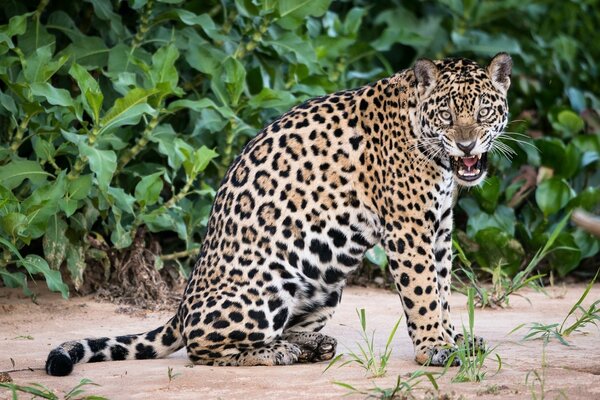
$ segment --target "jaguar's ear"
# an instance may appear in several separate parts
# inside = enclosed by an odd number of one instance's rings
[[[512,60],[510,56],[506,53],[499,53],[492,59],[488,67],[488,73],[491,79],[494,86],[500,91],[504,94],[506,94],[509,88],[511,82]]]
[[[432,61],[428,59],[420,59],[416,61],[413,69],[417,82],[417,87],[418,93],[420,98],[424,98],[428,96],[436,85],[438,77],[438,69]]]

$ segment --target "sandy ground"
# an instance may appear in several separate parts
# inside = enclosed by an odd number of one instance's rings
[[[113,335],[139,332],[154,328],[168,319],[170,313],[152,313],[141,311],[126,314],[119,306],[97,302],[88,297],[63,300],[55,294],[43,292],[34,304],[15,290],[0,289],[0,371],[12,370],[11,357],[17,369],[30,367],[35,370],[9,373],[17,384],[42,383],[61,396],[86,377],[101,386],[89,387],[85,394],[101,395],[111,399],[320,399],[341,397],[349,391],[332,383],[339,380],[366,391],[375,386],[390,388],[398,375],[403,376],[420,368],[413,362],[413,351],[403,321],[393,343],[393,352],[386,377],[369,380],[362,368],[356,365],[334,367],[323,373],[327,363],[281,367],[216,367],[192,366],[182,351],[160,360],[124,361],[77,365],[73,374],[67,377],[49,377],[41,369],[50,348],[65,340],[102,335]],[[531,390],[525,383],[527,373],[535,369],[541,372],[543,342],[538,341],[521,342],[522,333],[507,334],[520,323],[538,322],[545,323],[560,322],[583,291],[583,286],[570,286],[562,299],[524,290],[531,304],[523,298],[512,297],[510,308],[497,310],[476,310],[476,332],[495,345],[502,360],[502,369],[495,375],[496,363],[490,358],[486,363],[487,375],[482,383],[450,383],[457,370],[452,368],[439,380],[439,391],[426,391],[432,386],[425,380],[411,392],[416,398],[471,399],[519,399],[532,398]],[[571,338],[572,346],[568,347],[553,341],[546,347],[548,366],[545,370],[545,398],[554,399],[562,392],[570,399],[600,399],[600,331],[592,326],[587,334],[575,333]],[[401,312],[399,300],[395,294],[382,290],[351,287],[345,291],[339,310],[324,331],[339,340],[338,353],[357,348],[356,342],[360,336],[355,308],[366,308],[369,329],[375,329],[376,348],[383,347],[390,331]],[[456,294],[452,299],[455,323],[468,322],[464,296]],[[600,297],[600,284],[588,296],[587,304]],[[0,398],[9,398],[9,393],[0,390]],[[168,368],[175,377],[169,382]],[[540,388],[536,385],[535,392],[540,399]],[[350,398],[365,398],[364,393]],[[436,373],[441,368],[428,368]],[[31,397],[23,394],[22,399]]]

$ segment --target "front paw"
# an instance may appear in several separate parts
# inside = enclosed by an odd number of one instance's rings
[[[471,338],[467,337],[468,341],[465,343],[465,338],[463,334],[457,334],[454,336],[454,340],[457,346],[465,346],[470,352],[473,356],[481,352],[485,352],[487,348],[487,344],[483,338],[475,335]]]
[[[456,350],[455,346],[448,344],[439,344],[441,345],[436,345],[419,350],[416,355],[415,360],[422,365],[431,366],[446,366],[450,358],[452,358],[451,366],[460,366],[460,361],[457,356],[452,357]]]

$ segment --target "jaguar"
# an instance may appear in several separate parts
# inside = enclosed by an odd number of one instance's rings
[[[367,85],[308,100],[273,121],[250,140],[228,170],[216,194],[202,247],[175,315],[162,326],[145,333],[77,340],[64,343],[50,351],[46,364],[47,374],[62,376],[71,373],[75,363],[164,357],[185,346],[190,361],[197,364],[239,366],[278,365],[329,360],[335,355],[337,340],[321,332],[340,302],[347,276],[361,264],[365,252],[379,243],[387,253],[390,271],[403,308],[417,363],[443,366],[462,338],[451,322],[449,302],[452,258],[453,200],[457,187],[480,184],[487,174],[488,156],[508,121],[507,95],[513,62],[507,53],[499,53],[485,67],[467,59],[417,60],[413,67]]]

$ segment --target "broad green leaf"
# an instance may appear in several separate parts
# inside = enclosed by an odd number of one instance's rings
[[[573,135],[581,131],[584,127],[584,122],[582,118],[574,112],[569,110],[564,110],[558,113],[558,122],[563,130],[565,132],[572,136]]]
[[[377,245],[367,251],[365,255],[367,259],[372,263],[378,266],[380,269],[385,270],[388,263],[388,260],[385,252],[381,246]]]
[[[49,103],[53,105],[76,108],[68,90],[56,88],[46,82],[43,83],[35,83],[31,84],[31,91],[34,96],[39,96],[44,98]]]
[[[152,67],[150,71],[150,76],[155,87],[160,83],[166,83],[170,93],[179,92],[177,87],[179,76],[175,64],[179,56],[179,52],[175,46],[170,44],[157,50],[152,57]]]
[[[96,16],[101,19],[109,22],[112,31],[118,36],[123,37],[127,34],[127,32],[121,21],[121,16],[114,12],[113,6],[111,0],[85,0],[93,5]]]
[[[54,181],[46,183],[45,185],[37,187],[21,204],[21,212],[27,215],[29,222],[28,231],[32,238],[37,238],[45,235],[48,220],[59,211],[59,206],[60,202],[65,196],[67,188],[67,183],[66,172],[62,171]]]
[[[98,124],[100,119],[100,113],[104,96],[101,91],[98,83],[85,68],[78,64],[74,63],[70,68],[69,73],[77,83],[81,91],[83,102],[87,112],[93,117],[95,124]]]
[[[87,264],[85,260],[85,254],[84,250],[82,246],[78,246],[70,245],[67,249],[67,254],[66,258],[67,264],[67,268],[69,272],[74,286],[76,290],[79,290],[83,282],[83,274],[86,270]]]
[[[215,49],[211,47],[206,42],[207,46],[191,46],[188,51],[184,53],[185,58],[188,64],[193,68],[201,72],[212,76],[217,73],[221,65],[222,60],[226,57],[226,54],[219,49]]]
[[[186,174],[189,178],[194,178],[207,167],[211,160],[217,157],[218,153],[210,149],[205,146],[200,147],[202,148],[196,150],[191,153],[186,153],[186,149],[182,149],[186,158],[183,163]]]
[[[227,57],[223,63],[223,71],[221,75],[221,79],[225,85],[226,90],[228,94],[229,101],[232,105],[236,106],[245,87],[246,70],[240,61],[232,57]],[[213,87],[222,85],[219,81],[214,83]],[[227,104],[228,102],[223,103]]]
[[[17,272],[11,272],[7,271],[4,267],[0,267],[0,275],[5,286],[12,288],[22,288],[25,295],[30,296],[33,294],[27,287],[27,281],[26,276],[24,273],[16,271]]]
[[[48,141],[39,136],[34,136],[32,139],[32,143],[34,151],[38,159],[45,161],[51,159],[53,159],[56,152],[56,150],[51,142]]]
[[[100,120],[100,124],[101,128],[98,135],[102,134],[120,126],[127,125],[137,124],[143,114],[153,114],[155,111],[147,104],[148,98],[157,92],[156,90],[147,90],[139,88],[134,88],[123,97],[116,100],[114,105],[106,113]]]
[[[50,217],[43,240],[44,257],[52,269],[59,270],[60,267],[65,258],[67,250],[68,240],[66,237],[67,225],[61,216],[56,214]]]
[[[317,17],[322,16],[328,10],[332,0],[281,0],[277,2],[280,19],[276,23],[287,29],[293,29],[305,22],[306,18],[310,16]]]
[[[22,35],[26,32],[27,28],[27,18],[34,13],[26,13],[24,14],[18,15],[11,17],[7,25],[0,26],[0,43],[6,43],[9,48],[14,48],[14,44],[11,39],[14,36]]]
[[[54,75],[67,60],[68,56],[63,56],[56,60],[52,60],[52,50],[53,44],[50,44],[37,48],[34,55],[28,58],[26,64],[23,69],[24,76],[27,82],[32,83],[44,83]]]
[[[111,240],[114,246],[118,249],[123,249],[129,247],[132,243],[132,239],[131,232],[123,228],[121,221],[121,217],[120,210],[114,208],[112,208],[115,221],[111,235]]]
[[[117,166],[117,157],[114,151],[110,150],[101,150],[80,142],[79,147],[80,152],[83,156],[87,157],[90,168],[94,173],[99,187],[103,192],[107,190]]]
[[[19,238],[23,239],[27,236],[26,232],[28,224],[27,216],[18,212],[8,212],[0,217],[0,225],[4,231],[14,239]]]
[[[120,210],[129,214],[134,214],[133,206],[135,202],[135,198],[127,193],[121,188],[109,187],[108,192],[107,192],[110,197],[110,202],[116,206]]]
[[[138,203],[143,207],[155,204],[158,200],[160,198],[160,194],[163,188],[163,184],[162,177],[165,172],[161,171],[151,175],[143,177],[140,181],[135,188],[135,197]]]
[[[477,187],[473,192],[474,195],[478,201],[482,209],[489,213],[493,213],[496,208],[500,195],[501,195],[500,180],[497,176],[493,176],[486,179],[481,186]]]
[[[77,200],[81,200],[86,198],[90,195],[90,191],[92,186],[92,175],[82,175],[72,180],[70,180],[68,184],[68,196],[72,199]]]
[[[564,179],[555,178],[551,178],[544,181],[537,187],[535,195],[536,201],[539,207],[546,217],[555,213],[565,206],[575,195],[574,191]]]
[[[44,259],[36,255],[29,254],[18,263],[25,268],[31,275],[38,274],[42,274],[46,281],[47,286],[51,291],[60,292],[66,300],[69,296],[69,290],[67,285],[63,283],[60,271],[52,270]]]
[[[499,205],[491,215],[483,211],[477,212],[469,215],[469,218],[467,222],[467,235],[472,238],[476,236],[477,232],[484,229],[493,227],[501,230],[512,236],[515,232],[516,217],[513,209],[503,205]]]
[[[581,259],[586,258],[596,255],[600,250],[600,239],[595,237],[590,234],[579,228],[573,233],[573,238],[577,246],[581,252]]]
[[[15,159],[9,163],[0,167],[0,185],[1,185],[9,189],[13,189],[21,184],[25,179],[29,179],[34,185],[38,185],[46,181],[47,177],[52,176],[52,175],[44,171],[40,166],[38,162],[26,160]]]
[[[286,32],[273,40],[264,41],[264,43],[273,47],[277,53],[285,59],[293,63],[298,63],[306,65],[310,71],[314,71],[318,68],[316,55],[311,43],[303,38],[292,32]]]
[[[561,232],[557,237],[551,252],[548,257],[548,259],[553,269],[558,272],[561,277],[563,277],[578,266],[581,260],[581,252],[572,234],[568,232]]]

